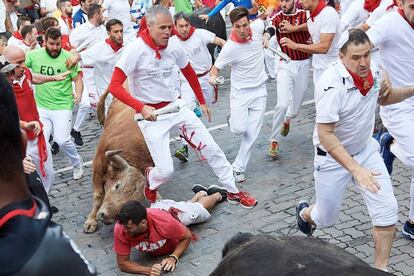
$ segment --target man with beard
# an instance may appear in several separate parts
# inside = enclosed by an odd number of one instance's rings
[[[70,35],[70,34],[73,29],[73,21],[72,17],[73,9],[70,0],[59,0],[58,3],[58,8],[61,12],[60,16],[58,19],[61,30],[62,35]]]
[[[83,66],[92,67],[94,80],[96,87],[96,91],[99,97],[106,91],[112,77],[113,69],[118,61],[123,50],[123,26],[121,21],[117,19],[112,19],[107,22],[106,27],[108,38],[103,41],[97,43],[88,49],[77,54],[66,64],[70,67],[74,64],[80,61],[82,62]],[[112,95],[107,95],[105,102],[105,112],[106,114],[112,101]]]
[[[44,131],[45,137],[49,137],[52,131],[55,141],[64,151],[69,158],[71,163],[74,167],[73,176],[74,179],[80,179],[83,173],[83,161],[70,137],[71,123],[74,102],[77,105],[81,100],[83,89],[82,79],[79,66],[75,66],[70,69],[71,73],[62,81],[47,83],[35,86],[36,90],[35,96],[41,121],[44,127]],[[26,60],[26,65],[35,73],[39,73],[43,75],[53,76],[67,71],[65,63],[70,56],[70,53],[62,49],[62,35],[59,29],[51,27],[45,32],[45,47],[43,48],[34,50],[28,53]],[[72,80],[75,85],[75,96],[73,93]]]
[[[273,158],[277,157],[279,153],[279,146],[280,136],[284,137],[288,135],[290,127],[290,120],[298,115],[300,107],[302,106],[303,101],[308,85],[310,61],[310,55],[306,53],[281,46],[281,50],[291,58],[290,62],[281,59],[278,67],[277,78],[277,104],[275,107],[275,113],[273,117],[273,122],[270,140],[268,155]],[[305,44],[309,40],[310,35],[306,27],[306,12],[302,10],[296,9],[295,0],[281,0],[281,11],[276,14],[273,18],[273,26],[268,27],[266,32],[263,37],[265,46],[268,45],[269,38],[275,34],[279,45],[281,39],[285,37],[290,39],[296,43]]]
[[[402,101],[414,95],[414,86],[405,88],[391,88],[389,80],[385,72],[375,62],[371,62],[371,43],[366,33],[357,28],[343,34],[340,40],[340,61],[329,66],[315,86],[316,123],[313,138],[315,149],[314,174],[315,180],[316,202],[311,206],[305,201],[299,202],[296,208],[297,223],[300,231],[310,236],[316,227],[320,229],[330,227],[337,221],[341,208],[343,195],[349,183],[353,184],[363,197],[372,221],[373,228],[372,232],[375,249],[375,267],[386,271],[395,232],[395,224],[398,220],[398,205],[394,195],[391,180],[386,167],[380,155],[378,143],[372,136],[374,126],[375,110],[377,105],[391,105]]]

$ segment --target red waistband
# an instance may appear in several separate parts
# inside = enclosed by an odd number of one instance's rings
[[[206,75],[210,72],[211,68],[210,66],[210,70],[209,68],[206,72],[198,74],[195,75],[199,78],[202,77]]]
[[[149,104],[147,103],[146,105],[153,107],[156,109],[159,109],[164,107],[171,103],[172,102],[158,102],[160,103],[153,104]]]

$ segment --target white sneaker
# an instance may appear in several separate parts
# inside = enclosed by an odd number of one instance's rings
[[[233,173],[235,180],[236,183],[241,183],[246,181],[246,179],[245,175],[241,172],[233,171]]]
[[[79,164],[75,166],[74,165],[73,175],[73,179],[76,180],[80,179],[82,176],[84,172],[83,167],[83,159],[81,156],[81,160]]]

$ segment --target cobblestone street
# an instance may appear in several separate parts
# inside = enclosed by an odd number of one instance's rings
[[[220,261],[222,247],[227,240],[240,231],[278,235],[301,235],[295,225],[295,205],[300,198],[314,202],[313,167],[314,149],[312,143],[312,134],[314,126],[314,117],[313,90],[310,86],[300,115],[292,121],[290,134],[281,141],[281,156],[275,161],[267,156],[268,138],[271,127],[272,111],[276,101],[276,82],[268,82],[268,96],[267,111],[261,133],[256,144],[246,173],[247,181],[238,187],[254,195],[259,203],[253,210],[246,210],[237,205],[222,203],[213,210],[211,221],[190,228],[199,236],[200,240],[192,244],[183,256],[178,267],[172,275],[209,275]],[[63,225],[65,231],[77,244],[85,256],[97,266],[100,275],[124,275],[117,267],[115,256],[112,250],[113,226],[100,224],[97,232],[90,234],[83,233],[83,224],[92,206],[92,176],[91,161],[102,130],[94,116],[83,125],[84,146],[78,148],[86,164],[83,179],[76,181],[72,179],[72,172],[67,159],[61,151],[54,158],[56,172],[56,181],[50,193],[51,203],[61,210],[54,216],[54,220]],[[340,246],[369,264],[373,265],[373,242],[371,236],[371,224],[364,201],[351,185],[344,198],[341,215],[336,225],[325,230],[316,230],[314,236]],[[193,184],[200,183],[204,185],[217,184],[217,178],[205,162],[199,161],[192,151],[189,162],[181,165],[178,160],[174,160],[175,172],[171,181],[160,188],[160,192],[163,197],[175,200],[187,200],[193,195],[191,188]],[[222,148],[231,163],[234,159],[240,146],[240,138],[233,135],[226,126],[226,117],[229,111],[229,90],[230,81],[221,86],[219,101],[213,108],[213,121],[207,125],[216,141]],[[414,256],[413,243],[402,237],[398,230],[393,247],[390,262],[390,272],[400,275],[414,275]],[[397,225],[399,231],[407,217],[409,210],[411,172],[398,161],[394,165],[392,180],[399,205],[400,221]],[[149,264],[152,260],[137,252],[132,252],[132,259]],[[179,146],[179,142],[174,142],[170,145],[172,154]],[[228,80],[230,72],[222,71],[223,76]]]

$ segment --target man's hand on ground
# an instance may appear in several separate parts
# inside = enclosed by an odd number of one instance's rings
[[[176,266],[176,262],[175,258],[171,257],[167,257],[162,260],[161,265],[164,271],[174,271],[174,270]]]
[[[162,269],[163,269],[161,264],[158,263],[151,266],[150,274],[148,275],[153,276],[157,276],[161,275]]]

